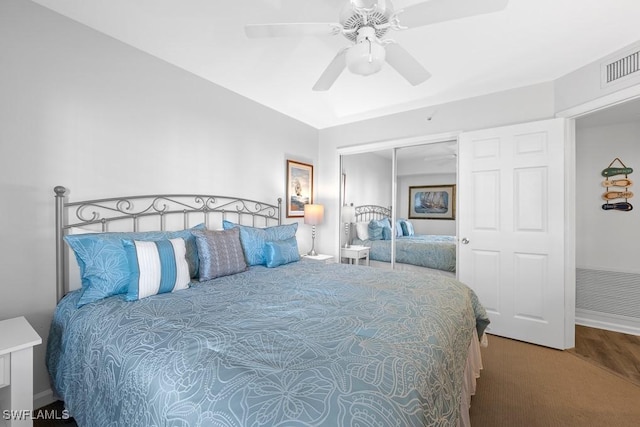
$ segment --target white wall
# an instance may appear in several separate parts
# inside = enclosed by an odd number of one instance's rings
[[[1,0],[0,7],[0,188],[3,198],[0,208],[0,273],[0,320],[24,314],[45,341],[35,349],[34,391],[39,394],[50,387],[44,357],[49,324],[55,305],[54,185],[69,187],[71,200],[133,194],[196,192],[223,195],[238,195],[258,200],[275,201],[285,193],[286,157],[317,164],[318,132],[310,127],[237,95],[28,1]],[[301,247],[310,244],[310,233],[303,224],[299,235]]]
[[[577,125],[576,140],[576,264],[578,268],[640,273],[640,265],[638,261],[638,241],[640,241],[640,206],[636,203],[640,195],[640,191],[636,186],[640,185],[640,181],[635,176],[640,170],[640,146],[637,139],[640,134],[640,118],[637,122],[585,128]],[[616,157],[620,158],[626,165],[633,168],[635,172],[628,176],[636,184],[629,189],[637,195],[629,201],[635,208],[630,212],[606,211],[600,207],[605,203],[601,196],[607,189],[601,185],[604,178],[601,173]]]

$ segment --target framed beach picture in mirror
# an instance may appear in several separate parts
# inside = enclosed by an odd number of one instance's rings
[[[287,191],[286,195],[287,213],[286,217],[304,217],[304,204],[313,204],[313,165],[299,162],[291,160],[287,160]]]
[[[455,185],[442,185],[438,186],[409,186],[409,219],[446,219],[450,220],[455,219]]]

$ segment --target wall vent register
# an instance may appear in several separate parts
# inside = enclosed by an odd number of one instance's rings
[[[602,71],[601,82],[603,87],[628,79],[640,77],[640,50],[636,49],[634,51],[614,60],[604,62],[602,65]]]

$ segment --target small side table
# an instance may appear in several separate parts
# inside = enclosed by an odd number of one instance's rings
[[[0,388],[9,387],[9,394],[4,390],[3,396],[8,396],[8,401],[0,402],[0,424],[3,420],[8,427],[30,427],[34,424],[30,416],[33,409],[33,347],[42,343],[42,339],[23,316],[11,319],[0,321]],[[4,419],[5,410],[14,411],[10,413],[23,415],[12,419]]]
[[[370,248],[366,246],[352,245],[351,244],[349,248],[341,247],[341,257],[347,258],[350,264],[360,264],[360,259],[364,258],[367,266],[370,265],[369,256]]]
[[[320,254],[313,256],[305,254],[304,254],[300,257],[304,260],[311,260],[316,262],[320,262],[325,264],[329,264],[333,262],[333,258],[335,258],[331,255]]]

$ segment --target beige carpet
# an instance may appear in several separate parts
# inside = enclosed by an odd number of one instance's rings
[[[472,398],[471,417],[472,427],[524,426],[569,427],[640,427],[640,387],[569,353],[489,335],[489,346],[482,349],[484,368],[478,381],[476,396]]]

